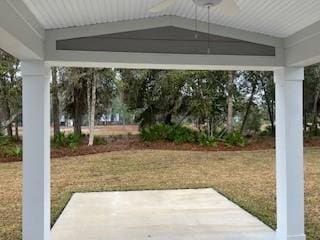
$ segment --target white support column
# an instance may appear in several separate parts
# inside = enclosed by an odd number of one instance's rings
[[[276,97],[276,166],[277,188],[277,240],[305,240],[304,223],[304,175],[303,152],[303,92],[304,68],[282,68],[275,71]]]
[[[23,90],[23,240],[50,240],[50,84],[50,68],[42,61],[29,61],[27,62],[22,62]]]

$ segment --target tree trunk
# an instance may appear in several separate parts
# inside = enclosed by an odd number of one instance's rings
[[[274,118],[274,110],[272,108],[274,107],[269,105],[271,104],[268,101],[267,105],[268,113],[271,126],[271,132],[273,137],[275,135],[275,131]]]
[[[12,128],[12,126],[13,128],[12,123],[11,123],[7,125],[7,133],[8,137],[12,138],[13,137],[13,133]]]
[[[318,108],[319,94],[320,96],[319,86],[316,91],[315,98],[314,96],[313,111],[313,131],[315,136],[319,135],[318,134]]]
[[[18,142],[19,139],[19,128],[18,130],[19,125],[18,118],[16,118],[15,121],[15,137]]]
[[[201,121],[199,116],[197,119],[197,127],[200,132],[201,130]]]
[[[16,119],[18,116],[19,115],[21,114],[21,110],[20,109],[17,113],[13,114],[12,113],[10,119],[6,121],[2,124],[0,122],[0,131],[1,131],[7,128],[7,127],[10,123],[12,126],[12,124]]]
[[[90,110],[90,114],[89,131],[90,129],[89,137],[89,141],[88,145],[91,146],[93,145],[94,141],[94,136],[95,118],[95,113],[96,97],[96,93],[97,77],[95,72],[94,71],[93,76],[91,89],[91,93]]]
[[[251,106],[253,101],[254,95],[256,91],[257,84],[255,83],[253,83],[253,84],[249,100],[247,106],[246,110],[242,124],[240,132],[243,133],[245,126],[246,122],[248,118]]]
[[[53,122],[54,134],[54,138],[56,138],[60,133],[60,126],[59,107],[59,103],[58,90],[57,73],[57,69],[58,68],[54,67],[52,69],[52,112]]]
[[[274,116],[274,102],[271,100],[269,98],[266,93],[267,91],[265,86],[263,86],[264,90],[266,96],[265,97],[267,108],[269,119],[271,127],[271,133],[273,137],[275,134]]]
[[[306,98],[305,90],[306,88],[306,81],[303,81],[303,91],[304,95],[303,108],[303,128],[305,135],[307,132],[307,124],[308,120],[307,118],[308,116],[307,114],[308,110],[307,112],[308,107],[307,109]]]
[[[87,80],[87,113],[88,129],[90,128],[91,116],[91,93],[92,89],[91,91],[92,85],[92,79],[89,77]]]
[[[74,90],[74,134],[78,135],[82,135],[81,134],[82,116],[81,111],[82,106],[81,105],[79,97],[80,97],[80,92],[79,88],[76,87]]]
[[[213,117],[209,117],[208,120],[208,136],[213,137],[214,130],[213,125],[214,124]]]
[[[307,112],[308,111],[304,110],[304,117],[303,121],[304,127],[304,133],[307,133]]]
[[[172,113],[168,113],[167,115],[166,113],[165,120],[165,124],[168,125],[172,125]]]
[[[229,77],[227,85],[227,105],[228,109],[227,120],[227,131],[228,133],[232,133],[233,131],[233,91],[234,77],[235,75],[233,71],[229,71]]]
[[[13,137],[12,125],[12,121],[9,121],[6,126],[7,130],[7,136],[11,138]],[[6,114],[8,121],[11,117],[11,113],[10,108],[8,102],[4,103],[6,104]]]

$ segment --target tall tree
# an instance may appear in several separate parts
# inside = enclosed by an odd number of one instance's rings
[[[97,80],[97,76],[98,74],[96,70],[95,69],[92,73],[92,77],[88,82],[88,87],[87,85],[88,91],[88,97],[87,95],[88,101],[88,106],[89,126],[89,141],[88,145],[91,146],[93,145],[94,141],[94,132],[95,122],[96,102],[96,96]]]
[[[114,98],[120,94],[118,89],[120,80],[116,78],[116,73],[117,72],[112,69],[97,69],[95,70],[97,79],[96,100],[96,117],[99,118],[106,114],[108,112],[109,112],[112,105],[112,100],[113,102]]]
[[[87,109],[87,103],[86,99],[87,95],[87,79],[90,75],[93,69],[79,68],[66,68],[64,70],[65,78],[64,76],[63,87],[65,91],[64,94],[65,105],[64,110],[72,116],[74,120],[74,134],[81,135],[82,131],[81,132],[83,119]]]
[[[97,69],[90,69],[88,75],[86,76],[87,80],[87,96],[88,116],[89,136],[89,140],[88,145],[92,146],[94,142],[94,136],[95,120],[97,116],[102,116],[102,114],[106,113],[111,105],[116,89],[115,78],[115,72],[111,69],[101,69],[95,68]]]
[[[115,71],[111,69],[77,68],[59,68],[59,75],[63,91],[61,91],[61,99],[63,103],[63,112],[74,119],[74,134],[81,135],[81,127],[85,116],[88,115],[88,123],[90,123],[92,116],[93,118],[100,117],[106,113],[111,104],[112,100],[115,95],[116,90],[115,79]],[[96,85],[92,87],[93,75],[96,79],[95,83]],[[93,93],[97,94],[92,99]],[[94,115],[90,113],[94,110]],[[95,109],[90,106],[94,105]],[[93,99],[96,103],[92,103]]]
[[[249,116],[251,108],[254,102],[254,98],[256,93],[258,89],[259,79],[259,73],[257,72],[252,71],[248,71],[243,73],[244,81],[246,88],[247,94],[249,94],[246,107],[244,112],[244,116],[242,120],[241,129],[240,127],[240,132],[243,133]]]
[[[186,95],[183,94],[188,76],[189,72],[183,71],[148,70],[121,70],[120,72],[123,83],[123,91],[124,101],[130,109],[137,109],[137,119],[142,127],[154,124],[158,122],[163,122],[167,124],[173,124],[174,118],[181,109],[185,106],[184,103]]]
[[[233,131],[233,100],[234,82],[235,74],[237,74],[233,71],[229,71],[228,77],[229,77],[227,84],[226,90],[227,92],[227,106],[228,110],[227,117],[227,129],[228,133],[232,133]]]
[[[59,98],[59,94],[58,75],[58,69],[57,67],[53,67],[52,70],[52,82],[51,86],[52,102],[52,112],[53,122],[54,134],[54,138],[56,138],[60,133],[60,121]]]
[[[304,111],[306,112],[305,117],[305,128],[307,128],[308,121],[312,123],[312,131],[310,131],[310,134],[312,134],[316,136],[318,135],[318,115],[319,111],[320,89],[320,64],[316,64],[305,69],[304,93]],[[310,118],[307,117],[310,116]]]
[[[195,118],[199,129],[204,128],[201,126],[206,126],[206,131],[208,135],[213,135],[217,128],[221,126],[222,122],[224,126],[227,114],[227,109],[226,88],[228,80],[228,71],[194,71],[190,77],[189,86],[190,84],[189,93],[191,96],[189,111],[190,115]]]
[[[4,117],[2,125],[7,129],[7,135],[11,137],[13,136],[13,130],[12,132],[13,123],[17,122],[17,118],[21,115],[21,90],[22,92],[21,78],[18,74],[20,65],[19,60],[15,58],[1,50],[0,51],[0,103],[1,101],[0,110]]]
[[[262,99],[266,108],[271,128],[271,133],[274,137],[275,133],[275,86],[274,81],[273,72],[260,72],[260,80],[261,88],[259,92],[262,94]]]
[[[160,122],[168,124],[174,123],[179,124],[187,118],[193,118],[198,124],[199,130],[206,126],[206,133],[212,135],[215,130],[218,126],[227,116],[226,97],[228,78],[228,72],[224,71],[185,71],[133,70],[121,70],[121,75],[124,82],[124,91],[125,101],[131,109],[140,109],[138,119],[142,127]]]

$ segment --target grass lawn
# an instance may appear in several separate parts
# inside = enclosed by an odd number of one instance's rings
[[[211,187],[222,193],[235,202],[258,217],[270,226],[275,227],[275,173],[274,151],[236,152],[196,152],[149,150],[124,151],[77,157],[70,157],[62,159],[53,159],[52,164],[52,222],[53,224],[74,192],[158,189],[197,188]],[[0,239],[11,240],[21,239],[21,162],[14,163],[0,163]],[[306,167],[306,226],[309,239],[320,240],[320,149],[308,148],[305,153]]]

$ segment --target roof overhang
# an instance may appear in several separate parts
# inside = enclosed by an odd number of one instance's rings
[[[50,30],[46,31],[46,59],[49,63],[54,65],[83,66],[149,68],[218,69],[271,69],[284,65],[283,50],[283,40],[278,38],[217,25],[211,25],[211,38],[221,40],[218,47],[209,54],[204,50],[204,52],[188,49],[188,47],[199,47],[200,43],[197,46],[197,41],[185,43],[193,40],[185,38],[188,33],[191,36],[194,31],[194,22],[191,20],[174,16],[165,16],[161,17],[92,25],[73,28]],[[184,40],[178,39],[174,39],[175,41],[180,40],[179,47],[174,48],[166,41],[159,41],[143,42],[147,39],[150,40],[150,33],[156,35],[161,38],[165,38],[163,29],[176,30],[179,36],[184,35]],[[130,44],[130,38],[132,41],[132,45],[139,45],[141,51],[136,51],[126,46],[121,50],[118,46],[114,49],[110,46],[103,46],[103,44],[114,44],[114,39],[110,40],[111,35],[113,39],[124,35],[127,37],[126,44]],[[203,40],[207,35],[207,24],[201,21],[198,25],[198,32],[203,35]],[[143,47],[142,45],[148,43],[150,47]],[[168,31],[168,38],[172,40],[172,37]],[[147,35],[146,39],[142,39],[143,35]],[[97,45],[90,47],[93,43]],[[154,49],[153,53],[150,49]],[[230,40],[233,41],[230,45]],[[231,50],[233,44],[235,44]]]
[[[134,32],[145,33],[153,29],[168,28],[181,29],[187,32],[194,31],[194,20],[175,16],[168,16],[90,25],[86,26],[65,28],[52,30],[44,30],[36,18],[22,1],[12,0],[2,0],[0,4],[0,47],[22,60],[43,60],[52,65],[62,66],[105,67],[145,68],[190,69],[236,69],[271,70],[283,66],[306,66],[320,61],[320,21],[284,39],[219,25],[211,24],[211,34],[215,37],[223,39],[231,39],[250,47],[258,46],[262,49],[272,49],[272,54],[268,51],[261,54],[256,52],[246,53],[243,49],[235,51],[231,49],[224,52],[220,49],[209,54],[203,52],[191,51],[183,52],[183,45],[175,50],[165,51],[165,45],[160,41],[153,48],[139,50],[126,47],[123,51],[117,46],[113,48],[105,47],[93,49],[86,49],[86,44],[90,44],[90,40],[100,36],[117,36]],[[203,22],[198,22],[198,31],[203,34],[207,33],[207,24]],[[78,41],[80,38],[82,42],[82,48],[73,47],[72,41]],[[71,41],[71,45],[57,49],[57,44],[65,42]],[[100,45],[109,44],[104,38]],[[130,38],[126,40],[126,44],[130,44]],[[224,48],[230,46],[221,44]],[[241,49],[241,45],[234,45]]]
[[[285,48],[286,66],[306,66],[314,64],[320,62],[320,22],[318,22],[296,33],[289,37],[285,41]]]
[[[21,59],[35,60],[44,59],[44,46],[45,32],[38,21],[22,1],[15,1],[17,0],[9,1],[5,0],[0,2],[0,47],[11,54]]]

